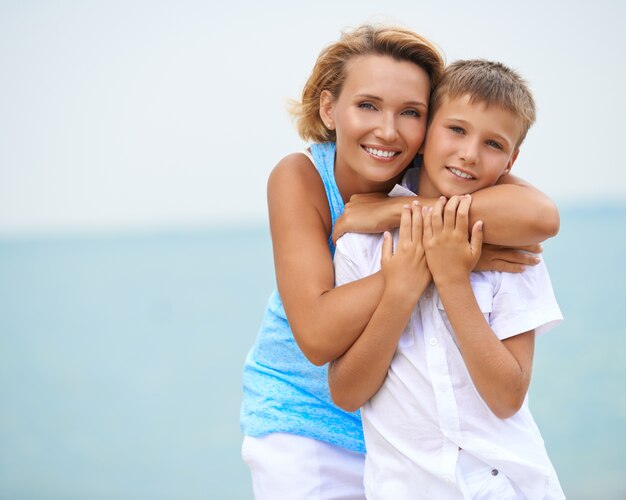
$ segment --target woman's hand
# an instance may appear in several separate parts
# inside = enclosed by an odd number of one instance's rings
[[[518,273],[523,272],[526,266],[534,266],[540,262],[538,256],[543,250],[540,244],[521,247],[508,247],[483,243],[481,254],[479,259],[473,271],[496,271],[514,273]]]
[[[354,194],[345,205],[343,214],[336,220],[332,236],[334,242],[347,232],[371,233],[378,233],[397,228],[401,211],[403,206],[411,203],[417,197],[390,197],[385,193]]]

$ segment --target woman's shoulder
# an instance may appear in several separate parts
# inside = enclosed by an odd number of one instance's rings
[[[317,173],[309,149],[301,151],[291,153],[281,159],[273,169],[270,175],[270,178],[275,175],[299,178],[303,176],[306,177]]]
[[[287,155],[278,162],[272,171],[267,183],[267,197],[271,220],[275,217],[285,217],[292,222],[296,216],[302,225],[306,223],[307,217],[321,218],[324,232],[330,234],[332,227],[332,221],[328,199],[322,178],[310,159],[300,152]]]
[[[294,152],[281,159],[273,169],[268,180],[268,198],[270,202],[279,201],[296,207],[312,206],[323,215],[329,211],[327,197],[322,179],[311,159],[302,152]]]
[[[320,188],[323,192],[323,182],[313,160],[310,149],[303,150],[289,154],[281,159],[271,171],[268,181],[268,189],[284,187],[288,189],[313,189]]]

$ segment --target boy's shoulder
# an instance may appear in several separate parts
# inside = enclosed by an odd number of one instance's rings
[[[484,294],[489,288],[493,297],[499,294],[507,294],[514,295],[519,294],[518,299],[521,303],[530,297],[541,293],[543,288],[547,285],[551,290],[551,285],[547,269],[543,260],[534,266],[528,266],[520,273],[511,273],[496,271],[490,271],[472,272],[470,275],[470,281],[474,291],[481,290]]]
[[[336,243],[336,247],[337,251],[345,255],[367,261],[378,256],[380,259],[380,253],[383,241],[383,233],[377,233],[370,234],[366,233],[359,233],[349,232],[340,237]]]

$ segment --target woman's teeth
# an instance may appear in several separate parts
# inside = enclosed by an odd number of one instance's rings
[[[377,149],[366,147],[365,146],[365,150],[369,153],[375,156],[377,156],[383,158],[389,158],[394,156],[398,154],[398,152],[390,151],[385,151]]]

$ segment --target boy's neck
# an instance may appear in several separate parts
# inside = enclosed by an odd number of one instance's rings
[[[437,198],[442,195],[431,182],[429,177],[423,164],[419,169],[418,180],[418,184],[417,195],[424,198]]]

